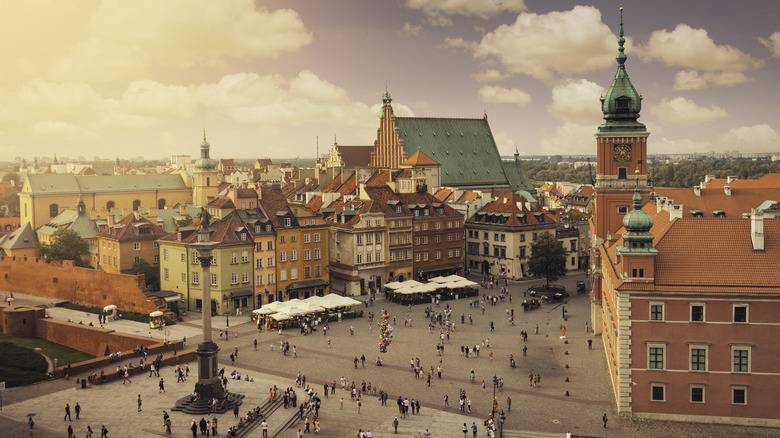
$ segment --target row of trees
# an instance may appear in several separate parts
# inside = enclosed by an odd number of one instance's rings
[[[714,175],[719,178],[724,178],[728,176],[736,176],[741,179],[756,179],[768,173],[780,173],[780,161],[741,159],[701,159],[697,160],[687,160],[671,163],[655,161],[649,165],[649,175],[654,186],[680,188],[692,187],[704,180],[705,175]],[[540,185],[545,181],[564,181],[582,184],[589,184],[595,181],[596,173],[595,161],[589,166],[583,166],[576,169],[570,164],[563,163],[559,164],[546,161],[525,161],[523,167],[530,179]]]

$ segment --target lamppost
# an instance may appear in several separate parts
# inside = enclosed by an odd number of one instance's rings
[[[502,438],[503,436],[503,425],[506,419],[503,408],[500,413],[499,422],[499,437]]]
[[[499,381],[499,380],[495,374],[494,373],[493,380],[493,392],[492,413],[494,420],[495,418],[498,406],[496,395],[496,388],[498,387]]]
[[[464,265],[463,276],[467,278],[468,266],[468,240],[467,242],[468,233],[466,230],[466,225],[469,218],[469,210],[470,206],[468,203],[466,206],[466,214],[464,220]]]
[[[229,303],[229,299],[226,295],[223,299],[224,308],[225,312],[226,320],[226,328],[229,328],[229,309],[228,305]]]

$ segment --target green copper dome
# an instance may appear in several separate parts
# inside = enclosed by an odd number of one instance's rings
[[[386,104],[392,102],[392,99],[388,90],[386,86],[386,89],[382,97],[382,102]]]
[[[620,8],[619,52],[616,58],[618,66],[614,79],[606,95],[601,97],[602,111],[606,122],[599,127],[599,132],[642,132],[646,131],[645,125],[636,121],[640,116],[642,96],[636,90],[632,84],[625,68],[625,64],[627,57],[624,52],[623,12]]]
[[[650,232],[653,225],[653,221],[651,217],[642,210],[642,198],[640,192],[637,178],[636,188],[633,197],[633,209],[624,216],[622,223],[626,230],[622,235],[625,247],[634,248],[638,247],[643,248],[651,247],[654,237]],[[638,245],[631,244],[636,242]]]
[[[210,148],[210,144],[206,141],[205,130],[203,140],[200,147],[201,155],[199,159],[195,163],[195,171],[198,172],[214,171],[217,166],[217,162],[210,158],[209,154]]]

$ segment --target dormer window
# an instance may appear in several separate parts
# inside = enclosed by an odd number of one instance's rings
[[[291,225],[291,220],[288,216],[286,219],[285,217],[285,222],[284,222],[286,227],[290,227]]]

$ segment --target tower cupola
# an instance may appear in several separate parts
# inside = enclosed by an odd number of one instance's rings
[[[647,213],[642,210],[642,199],[639,187],[639,178],[637,176],[634,194],[632,199],[633,203],[632,211],[628,212],[623,219],[623,225],[626,231],[622,235],[624,243],[624,247],[631,249],[647,249],[652,248],[654,237],[650,232],[653,225],[653,220]]]
[[[204,128],[203,140],[200,146],[200,150],[201,154],[199,159],[195,161],[195,166],[196,172],[202,172],[213,171],[216,169],[217,165],[216,161],[210,158],[210,145],[206,139],[205,130]]]

